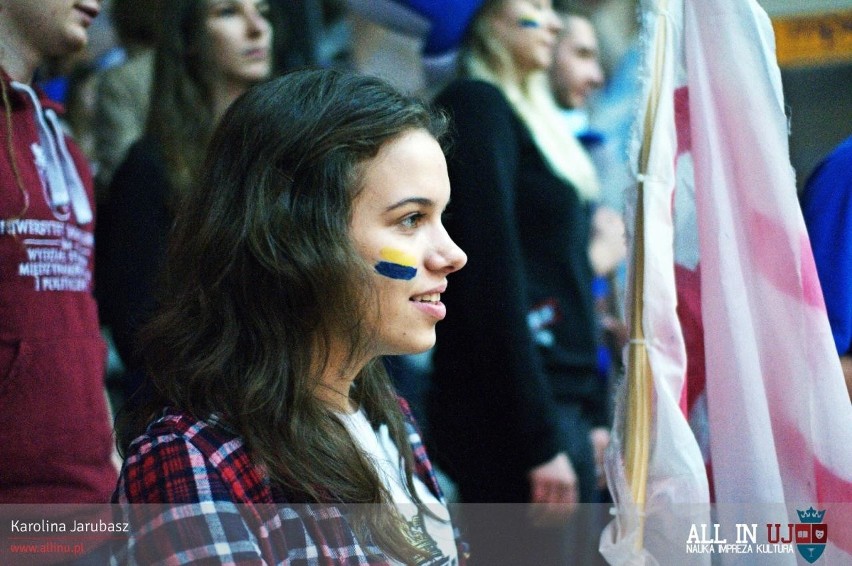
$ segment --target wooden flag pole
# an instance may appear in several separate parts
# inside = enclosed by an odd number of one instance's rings
[[[645,508],[647,496],[647,482],[649,469],[652,395],[652,376],[643,329],[644,299],[644,203],[645,183],[650,153],[650,148],[660,95],[660,86],[667,38],[666,15],[667,0],[661,0],[658,5],[653,67],[653,79],[650,86],[643,127],[643,137],[639,158],[640,177],[638,182],[634,229],[630,338],[628,353],[628,403],[626,429],[625,464],[627,477],[639,515],[639,532],[636,542],[637,551],[644,547]]]

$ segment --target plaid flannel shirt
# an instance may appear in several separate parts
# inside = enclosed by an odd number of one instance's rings
[[[281,490],[273,487],[267,475],[253,463],[241,437],[215,414],[201,421],[182,411],[167,408],[161,417],[150,425],[145,434],[134,441],[126,458],[113,499],[132,528],[129,538],[113,550],[112,564],[181,564],[198,562],[211,564],[368,565],[390,565],[390,561],[372,541],[362,545],[353,532],[345,505],[291,505]],[[407,403],[399,399],[415,459],[415,473],[441,502],[445,501]],[[464,564],[467,552],[456,531],[460,565]]]

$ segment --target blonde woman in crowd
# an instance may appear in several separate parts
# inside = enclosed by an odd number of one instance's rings
[[[469,266],[457,278],[445,301],[453,313],[442,327],[434,356],[434,376],[428,414],[435,455],[444,470],[457,482],[462,502],[534,503],[530,516],[491,517],[487,523],[472,521],[469,537],[477,564],[562,564],[564,536],[558,526],[566,521],[579,502],[592,502],[600,477],[594,464],[608,442],[607,386],[597,372],[596,321],[592,293],[594,271],[590,257],[593,209],[599,186],[592,162],[562,120],[550,93],[547,74],[561,23],[548,0],[486,0],[469,25],[461,57],[462,76],[440,93],[435,102],[450,113],[456,133],[448,162],[453,194],[447,229],[470,256]]]

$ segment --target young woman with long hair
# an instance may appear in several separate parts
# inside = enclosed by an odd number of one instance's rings
[[[162,266],[166,236],[183,194],[199,172],[205,149],[218,119],[233,100],[251,86],[269,78],[272,67],[272,28],[267,18],[269,9],[266,0],[170,0],[162,5],[162,22],[156,45],[153,85],[146,134],[132,146],[112,178],[108,201],[103,205],[98,234],[97,293],[102,321],[109,326],[126,370],[124,378],[125,396],[133,395],[143,381],[141,362],[135,350],[136,332],[154,305],[154,293]]]
[[[229,108],[215,134],[200,177],[181,201],[169,247],[166,284],[160,308],[142,334],[143,352],[157,397],[136,412],[143,423],[129,448],[115,497],[119,504],[154,503],[181,504],[183,517],[161,534],[155,519],[137,526],[129,552],[143,558],[147,549],[240,562],[262,559],[271,563],[352,564],[457,564],[460,556],[443,499],[405,403],[396,396],[379,356],[423,352],[434,345],[435,326],[447,313],[440,300],[449,274],[463,267],[467,258],[446,233],[441,218],[450,196],[446,165],[439,141],[445,129],[445,119],[377,79],[326,70],[296,72],[249,90]],[[293,511],[296,503],[325,505]],[[218,530],[197,525],[226,525]]]
[[[508,517],[468,531],[474,555],[482,556],[485,564],[563,564],[567,558],[558,556],[565,535],[550,527],[567,521],[578,502],[592,502],[597,484],[593,441],[608,425],[606,385],[597,372],[597,323],[592,295],[593,270],[589,254],[592,211],[598,185],[593,163],[563,122],[550,91],[547,76],[561,23],[548,0],[484,0],[469,25],[461,57],[462,76],[440,92],[435,102],[449,113],[454,123],[453,151],[449,156],[449,172],[454,194],[448,230],[470,256],[470,267],[460,274],[445,300],[455,314],[441,329],[435,353],[433,383],[426,410],[439,464],[457,482],[462,502],[534,503],[532,517]]]

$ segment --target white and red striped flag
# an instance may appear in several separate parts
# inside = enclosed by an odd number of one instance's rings
[[[602,536],[601,549],[611,563],[710,563],[707,555],[685,553],[691,525],[716,524],[733,532],[737,523],[758,525],[758,543],[767,541],[767,523],[800,523],[794,509],[824,509],[829,538],[824,553],[828,564],[852,562],[852,410],[833,342],[800,209],[788,151],[788,130],[770,20],[754,0],[644,0],[643,8],[645,99],[651,102],[638,120],[633,163],[639,163],[640,145],[646,139],[647,165],[640,173],[644,234],[632,242],[644,252],[641,289],[644,306],[641,321],[652,378],[650,448],[645,509],[636,509],[619,451],[633,441],[617,437],[607,465],[618,514]],[[724,563],[796,564],[798,552],[778,555],[716,555]],[[621,398],[617,431],[632,430]],[[716,503],[711,517],[708,502]]]

